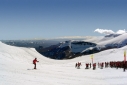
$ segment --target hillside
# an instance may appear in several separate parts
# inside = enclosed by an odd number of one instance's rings
[[[94,43],[82,41],[76,40],[78,41],[74,40],[72,40],[68,41],[60,42],[59,44],[48,46],[50,47],[44,48],[36,48],[37,51],[41,54],[47,57],[54,59],[70,59],[81,56],[81,52],[85,49],[87,49],[87,48],[96,46],[96,44]]]
[[[123,33],[125,34],[111,34],[106,36],[101,39],[98,39],[96,44],[98,44],[94,47],[90,48],[88,48],[81,52],[84,54],[91,52],[95,52],[93,51],[98,50],[98,52],[109,49],[118,48],[120,48],[127,45],[127,36],[126,38],[127,34],[127,33]]]
[[[16,47],[7,45],[0,42],[0,81],[1,79],[0,85],[36,85],[61,85],[79,85],[77,84],[84,85],[117,85],[115,84],[122,85],[126,85],[127,83],[127,79],[126,75],[127,73],[125,72],[121,69],[116,70],[115,68],[106,68],[102,69],[98,68],[95,70],[90,69],[86,70],[85,69],[85,63],[89,63],[91,62],[90,55],[78,57],[70,60],[55,60],[47,58],[39,54],[36,50],[32,48],[28,48]],[[124,50],[127,50],[127,46],[124,46],[126,47],[116,49],[112,49],[108,50],[98,53],[94,54],[94,62],[98,63],[99,62],[118,61],[122,61],[123,59],[123,54]],[[39,60],[39,63],[37,63],[37,70],[32,70],[33,66],[32,61],[35,57]],[[75,63],[77,62],[81,62],[82,64],[81,69],[76,69],[75,67]]]

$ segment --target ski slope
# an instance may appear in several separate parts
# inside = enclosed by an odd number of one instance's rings
[[[96,70],[88,69],[86,71],[85,67],[85,63],[89,63],[91,62],[90,55],[84,56],[79,57],[74,59],[68,60],[55,60],[47,58],[38,53],[34,48],[30,48],[16,47],[7,45],[0,42],[0,85],[127,85],[127,71],[123,73],[123,69],[119,69],[117,70],[114,68],[106,68],[102,69],[98,68]],[[121,61],[124,59],[123,56],[124,50],[127,50],[127,46],[124,46],[126,47],[116,49],[112,49],[104,51],[94,54],[94,62],[99,63],[97,62],[117,61]],[[37,70],[33,70],[34,65],[33,67],[32,60],[36,57],[39,61],[37,64]],[[80,62],[81,62],[82,64],[81,69],[75,69],[75,63]]]

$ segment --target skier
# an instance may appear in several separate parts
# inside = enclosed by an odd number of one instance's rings
[[[84,69],[89,69],[89,65],[90,64],[86,63],[86,68]]]
[[[94,63],[93,66],[93,70],[97,69],[96,68],[96,63]]]
[[[80,69],[81,63],[82,62],[78,62],[77,65],[77,69]]]
[[[75,67],[76,69],[78,64],[76,62]]]
[[[89,64],[90,66],[91,69],[91,63]]]
[[[125,72],[126,67],[126,63],[124,61],[123,63],[123,71]]]
[[[33,61],[34,67],[35,70],[36,68],[36,62],[40,62],[36,60],[38,59],[36,57]]]

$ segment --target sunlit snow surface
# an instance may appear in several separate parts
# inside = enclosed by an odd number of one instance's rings
[[[127,85],[127,71],[123,73],[123,69],[109,68],[99,69],[98,66],[96,70],[88,69],[86,71],[85,67],[85,63],[91,63],[90,55],[84,56],[79,57],[74,59],[68,60],[55,60],[49,59],[41,55],[32,48],[28,48],[16,47],[7,45],[0,42],[0,85]],[[94,62],[98,63],[99,62],[118,61],[122,61],[124,58],[124,50],[127,50],[127,46],[124,46],[126,47],[115,49],[113,49],[105,51],[99,52],[101,53],[94,54]],[[34,65],[33,67],[32,60],[36,57],[39,61],[37,64],[37,70],[33,70]],[[82,64],[81,69],[76,69],[75,67],[75,63],[77,62],[81,62]]]

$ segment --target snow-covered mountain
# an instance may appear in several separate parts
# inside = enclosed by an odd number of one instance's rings
[[[96,44],[101,45],[110,46],[114,46],[121,47],[127,45],[127,33],[124,33],[124,34],[114,37],[114,38],[103,41],[102,41]]]
[[[91,63],[91,60],[90,55],[81,56],[70,60],[56,60],[50,59],[45,57],[40,54],[33,48],[16,47],[7,45],[0,42],[0,85],[127,85],[127,72],[123,72],[123,69],[110,68],[106,68],[102,69],[98,68],[96,70],[90,69],[85,70],[85,64],[87,63]],[[93,54],[93,62],[96,63],[100,62],[119,61],[123,61],[124,57],[124,51],[127,50],[127,46],[123,46],[125,47],[114,49],[116,48],[112,49]],[[37,64],[37,70],[32,70],[33,66],[32,61],[35,57],[40,61]],[[81,69],[75,69],[75,63],[80,62],[81,62],[82,64]]]
[[[125,34],[113,34],[107,35],[103,37],[93,37],[87,38],[84,40],[70,40],[62,42],[58,43],[60,44],[53,45],[49,47],[41,49],[36,49],[38,52],[45,56],[55,59],[68,59],[78,57],[82,55],[86,55],[99,52],[105,50],[115,48],[119,48],[124,46],[127,45],[127,33],[123,33]]]
[[[81,52],[85,49],[87,49],[87,48],[96,46],[96,44],[94,43],[82,41],[69,40],[71,41],[59,42],[61,43],[54,45],[50,45],[52,46],[45,48],[43,48],[39,49],[41,48],[36,49],[38,52],[47,57],[55,59],[67,59],[74,58],[80,56],[81,56]]]
[[[127,39],[126,35],[127,37],[127,33],[123,33],[125,34],[111,34],[106,36],[101,39],[97,39],[97,43],[96,41],[97,46],[90,48],[88,48],[81,52],[83,53],[91,51],[96,50],[100,51],[114,48],[120,48],[126,45],[127,45]]]

